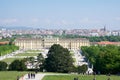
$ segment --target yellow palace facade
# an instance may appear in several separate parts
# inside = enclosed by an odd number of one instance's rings
[[[15,43],[16,46],[19,46],[20,49],[46,49],[50,48],[53,44],[59,44],[65,48],[72,49],[80,49],[81,46],[89,46],[90,44],[89,40],[85,39],[87,38],[82,38],[68,39],[53,38],[19,38],[17,39],[16,39],[14,43]]]

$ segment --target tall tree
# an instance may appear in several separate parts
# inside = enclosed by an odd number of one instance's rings
[[[84,73],[82,74],[86,73],[87,69],[88,69],[87,65],[83,64],[85,65],[79,66],[78,67],[78,73]]]
[[[42,64],[44,62],[44,58],[41,52],[39,55],[38,53],[37,60],[39,64]]]
[[[41,72],[42,70],[43,72],[43,64],[45,59],[44,58],[41,52],[40,54],[38,54],[37,58],[38,64],[37,62],[36,68],[39,68]]]
[[[73,66],[73,60],[71,56],[69,51],[67,50],[69,49],[64,48],[58,44],[54,44],[54,45],[50,47],[52,48],[50,48],[46,59],[45,60],[44,66],[47,71],[50,72],[70,72]]]

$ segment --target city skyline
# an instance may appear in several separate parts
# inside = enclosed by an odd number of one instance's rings
[[[42,28],[49,29],[95,29],[93,28],[97,29],[105,26],[110,30],[115,30],[120,29],[120,9],[119,11],[120,5],[119,6],[120,1],[118,0],[98,0],[100,1],[94,0],[33,0],[35,1],[29,0],[19,0],[21,1],[15,0],[1,0],[0,3],[0,26],[26,26]]]

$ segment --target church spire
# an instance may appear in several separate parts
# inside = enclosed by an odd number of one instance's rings
[[[106,31],[106,24],[104,27],[104,31]]]

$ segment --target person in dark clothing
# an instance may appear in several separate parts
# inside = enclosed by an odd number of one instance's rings
[[[33,73],[33,77],[35,78],[35,73]]]
[[[33,77],[33,73],[31,73],[31,80]]]
[[[31,77],[30,73],[28,73],[28,79],[32,78]]]

